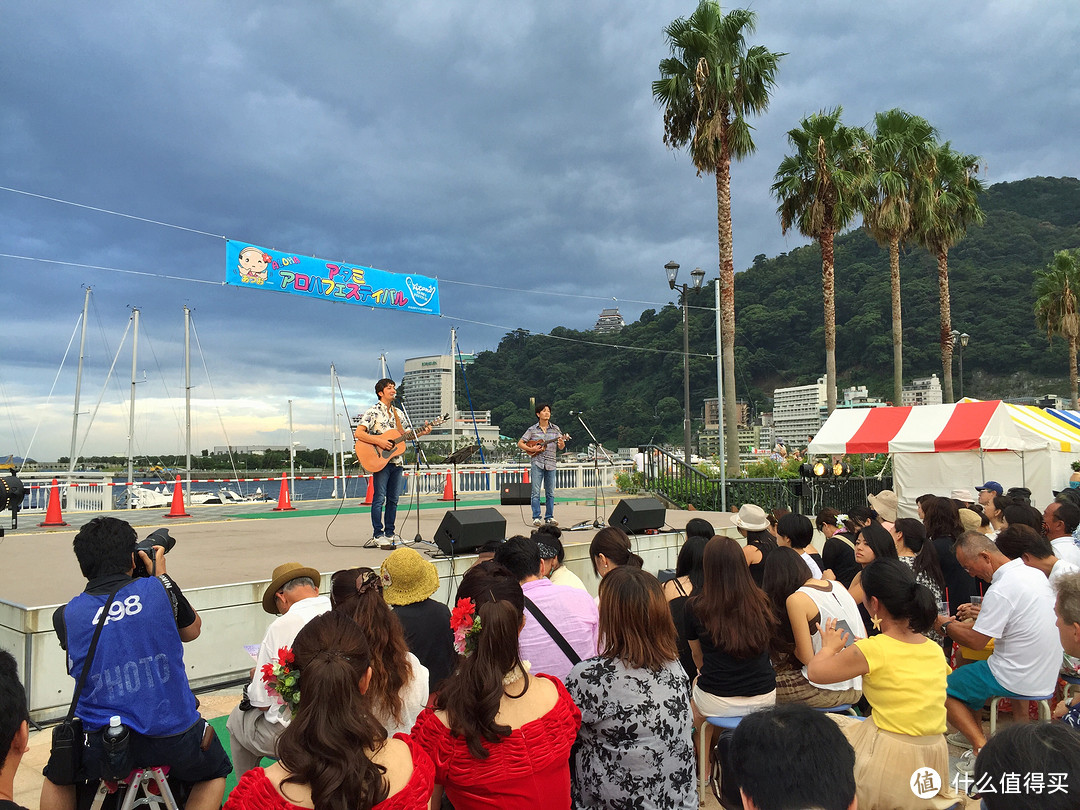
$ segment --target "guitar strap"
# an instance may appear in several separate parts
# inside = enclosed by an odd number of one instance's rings
[[[392,411],[396,424],[398,430],[401,435],[402,440],[404,440],[405,431],[398,415],[398,409],[391,403],[390,407]]]

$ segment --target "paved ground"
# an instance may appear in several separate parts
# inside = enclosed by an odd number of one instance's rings
[[[141,538],[164,525],[178,543],[167,559],[168,571],[184,589],[268,580],[274,565],[293,559],[326,572],[358,565],[377,566],[388,552],[361,548],[371,534],[369,508],[356,506],[356,502],[306,501],[293,512],[273,512],[273,503],[189,507],[192,517],[168,520],[162,509],[109,512],[134,524]],[[71,551],[72,540],[79,527],[94,517],[96,513],[70,513],[64,516],[70,527],[46,529],[37,527],[29,514],[23,513],[18,530],[8,530],[0,545],[4,563],[0,570],[0,600],[30,607],[63,604],[86,585]],[[603,495],[598,509],[593,506],[593,490],[560,490],[556,514],[564,531],[584,522],[586,530],[564,534],[564,544],[588,543],[595,532],[590,525],[596,513],[605,521],[622,496],[609,490]],[[417,533],[430,542],[451,504],[429,497],[421,499],[419,511],[401,502],[397,533],[411,540]],[[507,520],[507,534],[528,534],[532,529],[529,506],[502,506],[490,496],[464,498],[458,503],[461,510],[484,506],[496,508]],[[668,524],[682,529],[692,513],[669,510]],[[694,513],[714,517],[718,527],[730,517],[714,513]],[[431,543],[415,547],[436,554],[437,548]]]

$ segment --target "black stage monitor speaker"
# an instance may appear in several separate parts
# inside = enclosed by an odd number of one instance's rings
[[[662,502],[654,498],[621,499],[611,514],[608,521],[609,525],[620,527],[629,534],[639,533],[648,530],[661,528],[665,523],[666,510]]]
[[[506,539],[506,519],[494,508],[488,507],[453,511],[447,511],[434,536],[434,542],[444,554],[452,556],[468,553],[490,542]]]
[[[531,502],[531,483],[507,483],[502,485],[501,490],[501,505],[529,505]]]

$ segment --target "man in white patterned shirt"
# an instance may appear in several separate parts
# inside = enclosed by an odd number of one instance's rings
[[[364,547],[394,548],[401,539],[395,532],[396,513],[402,486],[403,467],[402,456],[398,454],[388,459],[384,467],[372,475],[373,493],[371,511],[373,536]],[[406,415],[392,404],[396,397],[396,384],[389,378],[379,379],[375,386],[378,402],[363,414],[354,435],[357,441],[373,445],[380,450],[389,451],[395,447],[395,442],[383,434],[394,430],[398,438],[406,432]],[[416,431],[416,435],[423,435],[431,430],[426,425],[423,430]]]

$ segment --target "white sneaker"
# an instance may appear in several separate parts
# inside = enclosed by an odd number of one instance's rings
[[[972,750],[968,750],[963,753],[959,759],[956,766],[957,773],[969,776],[974,774],[976,758],[976,753]]]
[[[960,732],[958,731],[953,733],[946,735],[946,740],[948,744],[968,750],[972,750],[973,746],[971,742]]]
[[[398,545],[403,544],[402,538],[396,534],[389,535],[386,535],[381,539],[380,548],[385,550],[394,548]]]
[[[543,521],[539,518],[534,518],[532,522],[532,525],[536,527],[543,525]]]
[[[548,518],[544,521],[546,525],[554,526],[558,526],[557,520],[552,517]]]
[[[363,548],[373,549],[380,548],[383,538],[382,536],[374,536],[363,544]]]

